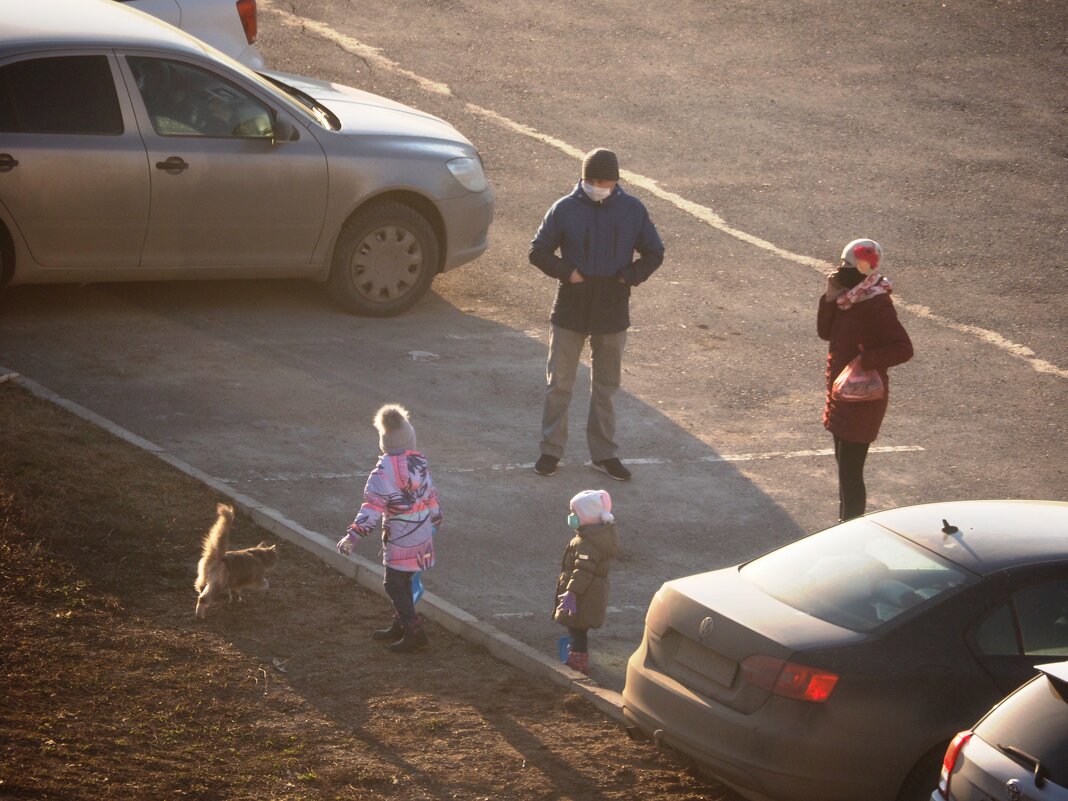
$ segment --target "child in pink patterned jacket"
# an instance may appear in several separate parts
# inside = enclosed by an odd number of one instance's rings
[[[391,627],[373,632],[373,639],[391,642],[391,651],[406,653],[424,648],[429,641],[414,607],[412,582],[415,575],[432,567],[434,563],[433,537],[442,524],[443,516],[425,455],[416,449],[415,431],[409,421],[409,412],[397,404],[387,404],[379,409],[373,422],[379,434],[382,455],[366,481],[363,504],[345,536],[337,544],[338,553],[348,555],[355,542],[382,525],[382,548],[385,590],[394,608],[394,618]]]

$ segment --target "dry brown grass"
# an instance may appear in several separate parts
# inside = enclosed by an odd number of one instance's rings
[[[369,640],[366,631],[389,618],[386,604],[289,544],[279,542],[280,560],[269,594],[250,594],[246,604],[212,607],[205,622],[195,622],[193,582],[200,538],[212,522],[217,497],[200,483],[8,382],[0,385],[0,633],[0,798],[67,799],[441,799],[715,799],[731,797],[683,772],[645,745],[630,742],[619,728],[585,703],[543,680],[535,680],[433,627],[431,650],[412,658],[397,657]],[[274,539],[239,516],[230,542],[237,547]]]

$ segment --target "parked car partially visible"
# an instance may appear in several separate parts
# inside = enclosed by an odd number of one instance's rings
[[[1039,674],[1000,702],[973,727],[956,735],[946,753],[938,786],[929,799],[934,801],[1068,801],[1068,661],[1037,666]],[[1062,624],[1068,626],[1068,617]]]
[[[752,798],[788,801],[928,801],[950,739],[1033,674],[1035,665],[1068,656],[1068,503],[1032,501],[971,501],[927,504],[873,513],[803,538],[742,565],[664,583],[649,606],[643,641],[628,663],[622,706],[629,723],[664,747],[681,753]]]
[[[116,0],[126,5],[159,18],[187,32],[251,68],[257,70],[264,67],[264,59],[255,45],[258,34],[258,15],[257,0]]]
[[[432,115],[350,87],[274,72],[256,73],[168,24],[109,0],[0,0],[0,19],[19,19],[19,25],[0,27],[0,284],[157,280],[188,278],[306,277],[326,283],[335,299],[353,313],[375,316],[401,314],[426,293],[435,275],[473,260],[486,250],[495,201],[477,149],[450,124]]]

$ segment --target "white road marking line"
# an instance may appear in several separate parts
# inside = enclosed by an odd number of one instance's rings
[[[504,338],[541,339],[544,335],[538,331],[506,331],[504,332],[460,334],[445,334],[443,338],[448,340],[471,341],[495,341]]]
[[[656,457],[634,458],[620,459],[626,465],[660,465],[710,463],[732,463],[778,459],[833,456],[833,449],[811,449],[813,450],[780,451],[761,453],[723,454],[697,457],[692,459],[678,460]],[[486,470],[498,472],[533,469],[534,463],[527,463],[494,465],[483,468],[445,468],[442,472],[457,472],[470,473]],[[921,452],[925,450],[922,446],[908,445],[904,446],[875,446],[870,448],[869,453],[888,453]],[[565,460],[560,464],[569,465]]]
[[[987,343],[995,346],[1029,363],[1035,371],[1052,375],[1062,378],[1068,378],[1068,370],[1061,368],[1046,360],[1037,357],[1031,348],[1011,341],[996,332],[976,326],[955,322],[932,312],[929,307],[905,302],[898,298],[895,302],[902,308],[922,318],[927,319],[943,327],[973,336]]]
[[[807,457],[834,456],[834,449],[827,449],[769,452],[700,457],[700,461],[717,462],[736,462],[765,460],[781,458],[785,459]],[[925,450],[922,446],[906,445],[904,446],[874,446],[869,449],[869,453],[887,453],[920,452]]]
[[[449,97],[453,96],[449,85],[427,79],[404,68],[398,63],[383,55],[381,49],[363,43],[358,40],[340,33],[324,23],[298,16],[282,9],[272,0],[260,0],[258,8],[262,10],[267,9],[279,17],[284,24],[305,31],[310,31],[327,40],[332,42],[353,55],[378,68],[398,74],[414,82],[428,92]]]
[[[732,463],[781,459],[804,458],[833,456],[833,449],[811,449],[794,451],[778,451],[758,453],[724,454],[696,457],[692,459],[678,460],[656,457],[621,459],[625,465],[659,465],[713,463]],[[219,479],[228,484],[257,481],[270,482],[289,482],[323,480],[348,480],[364,478],[367,472],[315,472],[305,473],[251,474],[240,478],[229,478]],[[474,473],[482,471],[503,472],[534,469],[534,462],[489,465],[482,467],[458,467],[442,466],[433,471],[443,473]],[[869,449],[869,453],[899,453],[924,451],[924,447],[913,445],[899,446],[875,446]]]
[[[836,266],[828,262],[792,252],[732,226],[711,209],[691,201],[673,192],[663,189],[655,179],[626,170],[620,170],[621,177],[629,183],[638,186],[723,233],[788,261],[812,268],[824,275]],[[312,32],[376,67],[405,77],[431,93],[451,98],[456,97],[448,85],[428,79],[402,67],[399,63],[383,55],[381,50],[338,32],[326,24],[300,17],[278,7],[274,0],[260,0],[259,7],[279,17],[283,24]],[[1031,348],[1012,341],[994,331],[976,326],[957,323],[930,311],[929,307],[905,302],[897,294],[896,301],[900,307],[935,324],[976,338],[1026,362],[1037,372],[1068,379],[1068,370],[1036,356]],[[540,142],[578,160],[584,157],[583,151],[563,141],[476,104],[465,101],[465,109],[507,129]]]

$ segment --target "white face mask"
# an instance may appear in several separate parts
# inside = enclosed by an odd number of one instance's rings
[[[583,180],[581,186],[583,190],[592,201],[600,202],[608,198],[612,192],[614,188],[605,188],[597,187]]]

